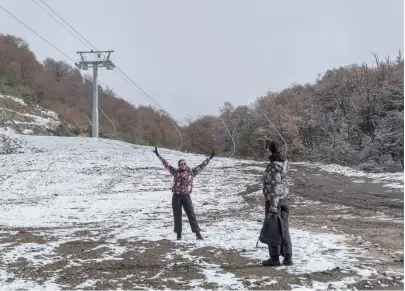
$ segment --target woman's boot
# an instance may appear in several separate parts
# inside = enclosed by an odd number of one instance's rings
[[[198,232],[200,231],[196,232],[196,236],[197,240],[203,240],[203,238],[200,232]]]

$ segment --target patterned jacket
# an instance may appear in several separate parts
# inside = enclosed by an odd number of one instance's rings
[[[289,168],[287,159],[283,162],[270,162],[267,167],[262,177],[263,187],[263,192],[265,196],[266,200],[270,200],[270,207],[277,207],[278,205],[279,199],[287,198],[289,193],[288,178],[288,172]]]
[[[159,160],[160,159],[164,166],[174,177],[173,185],[171,190],[175,194],[191,194],[193,186],[193,178],[203,170],[207,166],[210,161],[210,158],[205,159],[201,164],[192,169],[188,167],[184,170],[180,169],[176,169],[167,162],[163,157],[159,156]]]

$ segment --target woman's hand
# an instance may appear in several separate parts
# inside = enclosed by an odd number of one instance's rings
[[[153,152],[157,155],[155,156],[159,156],[159,154],[156,146],[154,151]]]
[[[273,213],[277,214],[278,210],[277,207],[271,207],[270,210],[271,213]]]

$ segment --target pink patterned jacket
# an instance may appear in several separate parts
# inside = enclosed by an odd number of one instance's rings
[[[184,170],[176,169],[166,161],[163,157],[159,156],[159,158],[165,167],[174,177],[173,185],[171,190],[175,194],[183,195],[192,193],[193,183],[193,178],[199,173],[207,166],[210,161],[209,157],[206,159],[199,165],[192,169],[188,167]]]

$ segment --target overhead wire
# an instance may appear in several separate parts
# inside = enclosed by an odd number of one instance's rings
[[[34,0],[31,0],[42,10],[50,17],[60,25],[63,27],[63,25],[50,13],[46,10],[39,4]],[[77,38],[81,43],[87,47],[89,46],[84,42],[81,39]],[[70,30],[66,30],[74,37],[76,37]],[[51,10],[53,11],[45,2],[41,1],[43,3]]]
[[[75,61],[65,53],[50,42],[22,21],[10,12],[7,9],[0,5],[0,8],[16,20],[21,24],[27,28],[32,32],[39,37],[49,45],[59,52],[63,55],[70,60],[75,63]],[[71,134],[65,125],[62,121],[60,121],[70,136],[72,136]],[[104,115],[113,123],[111,120],[103,111]],[[115,125],[113,124],[114,129],[115,127]],[[34,0],[33,1],[38,5]],[[80,127],[79,130],[81,130]]]
[[[15,16],[5,8],[4,7],[0,5],[0,8],[3,10],[20,23],[32,32],[39,37],[49,45],[55,49],[67,58],[72,61],[75,62],[74,60],[62,51],[47,40],[36,32],[31,28]]]
[[[28,29],[33,33],[39,37],[49,45],[59,52],[74,63],[75,63],[74,59],[73,59],[42,36],[10,12],[7,9],[0,5],[0,8]],[[172,121],[176,130],[180,137],[181,142],[180,146],[178,150],[180,150],[183,144],[183,139],[180,132],[177,127],[173,120]],[[89,43],[81,34],[60,17],[63,21],[69,25],[69,26]],[[33,0],[34,3],[50,16],[51,16],[48,12],[41,7],[38,3]],[[155,101],[153,100],[154,102],[160,106],[163,110],[163,111],[167,113],[172,120],[174,118],[162,107]],[[66,29],[66,27],[64,26],[58,21],[53,17],[52,17],[56,22]],[[56,13],[53,9],[48,6],[45,2],[41,0],[42,4],[43,3],[54,12]],[[129,79],[135,84],[137,84],[127,76],[125,76]],[[115,95],[119,97],[123,99],[122,97],[117,94]],[[101,83],[105,86],[106,86],[103,82],[99,82]],[[139,86],[138,87],[146,94]],[[152,98],[148,95],[149,98],[154,99]],[[112,123],[111,119],[107,117],[109,119]],[[122,69],[120,71],[123,73]],[[113,125],[115,129],[115,125],[113,124]],[[78,39],[75,35],[72,36],[74,36]],[[82,40],[81,42],[84,44]],[[68,31],[72,34],[69,30]],[[123,79],[126,81],[124,78]],[[68,133],[71,135],[69,132]]]
[[[172,121],[175,128],[180,138],[180,146],[178,150],[179,152],[181,150],[183,143],[183,139],[181,134],[175,122],[179,124],[183,123],[177,120],[169,113],[153,98],[148,94],[134,81],[119,67],[115,66],[117,70],[114,70],[126,83],[130,85],[139,93],[143,96],[145,96],[149,99],[166,113]],[[75,35],[40,5],[34,0],[31,0],[49,16],[60,25],[67,30],[70,34],[76,38],[84,45],[88,48],[93,48],[97,51],[97,48],[81,34],[43,0],[40,0],[44,5],[56,15],[68,26],[84,40],[82,40]],[[74,59],[70,57],[65,53],[50,42],[14,15],[0,4],[0,8],[33,33],[68,59],[75,63],[76,63]],[[283,141],[285,145],[285,150],[287,155],[288,150],[286,141],[284,139],[264,112],[264,116]],[[224,122],[221,117],[221,120],[228,133],[231,137],[233,142],[234,148],[233,152],[229,158],[233,156],[235,151],[235,142],[233,137],[229,130],[226,126]],[[112,122],[114,129],[114,134],[116,130],[115,125],[107,115],[106,117]],[[107,88],[107,85],[100,80],[98,81]],[[123,99],[120,95],[116,94],[117,97]],[[102,111],[104,115],[106,115],[104,111]],[[119,71],[122,75],[118,74]]]
[[[134,88],[141,96],[145,96],[151,100],[155,104],[164,112],[168,115],[172,122],[180,138],[180,146],[177,151],[180,151],[183,145],[183,138],[176,124],[176,121],[179,125],[182,123],[178,121],[153,98],[148,94],[134,81],[119,67],[115,65],[116,70],[113,71],[120,77]],[[67,25],[81,37],[89,46],[85,44],[89,49],[91,47],[97,51],[98,49],[86,38],[81,34],[72,26],[61,16],[44,1],[40,0],[41,2],[57,16]],[[71,33],[74,37],[78,39],[84,44],[84,42],[74,35],[63,25],[59,21],[55,21]],[[33,0],[32,1],[34,2],[43,10],[46,12],[46,10]],[[118,74],[119,71],[122,75]],[[47,12],[48,16],[50,14]],[[52,18],[56,20],[53,16]],[[128,83],[128,79],[129,81],[131,83]]]
[[[91,49],[98,51],[98,49],[79,32],[72,26],[61,16],[44,1],[40,0],[42,3],[56,15],[67,25],[83,39],[81,39],[76,35],[74,34],[62,24],[54,17],[47,11],[34,0],[32,0],[35,4],[45,12],[51,17],[60,25],[65,29],[74,37],[77,39],[88,48]],[[136,85],[136,89],[138,93],[147,95],[153,102],[163,109],[158,103],[145,92],[134,82],[132,82]],[[130,85],[132,86],[131,83],[128,83],[128,78],[130,81],[130,78],[117,66],[115,66],[118,70],[122,74],[127,78],[126,80],[120,75],[117,73],[120,77]],[[100,81],[101,84],[105,85],[104,83]],[[139,89],[143,91],[140,92]]]
[[[116,127],[114,123],[108,116],[100,107],[99,109],[105,116],[110,122],[113,126],[114,130],[112,136],[114,136],[116,132]]]
[[[267,116],[266,113],[263,112],[263,114],[267,120],[270,124],[280,137],[283,141],[285,146],[285,155],[287,158],[288,149],[287,144],[283,137],[279,132],[271,121]]]
[[[75,32],[86,41],[89,45],[94,47],[91,43],[87,41],[87,39],[83,36],[74,28],[67,22],[55,11],[45,2],[42,0],[40,0],[42,3],[56,15],[65,23]],[[41,9],[43,8],[40,5]],[[63,25],[60,26],[64,27]],[[85,45],[88,47],[86,44]]]
[[[79,38],[62,24],[52,15],[34,0],[32,0],[35,4],[49,16],[54,20],[61,26],[66,30],[74,37],[79,40],[82,44],[91,49],[92,47],[95,48],[92,44],[87,41],[81,34],[68,23],[58,14],[45,2],[43,0],[39,0],[46,6],[54,13],[64,22],[75,32],[83,38],[89,45],[85,43],[82,39]],[[106,87],[108,86],[99,79],[99,83],[100,83]],[[75,63],[75,61],[71,58],[67,56],[67,57]],[[122,97],[117,94],[116,94],[119,98],[123,99]],[[66,56],[63,52],[62,54],[64,54]]]
[[[225,123],[221,117],[219,117],[227,132],[230,136],[232,140],[233,144],[233,150],[232,154],[227,158],[231,158],[234,154],[236,149],[236,145],[233,137],[231,133]]]

